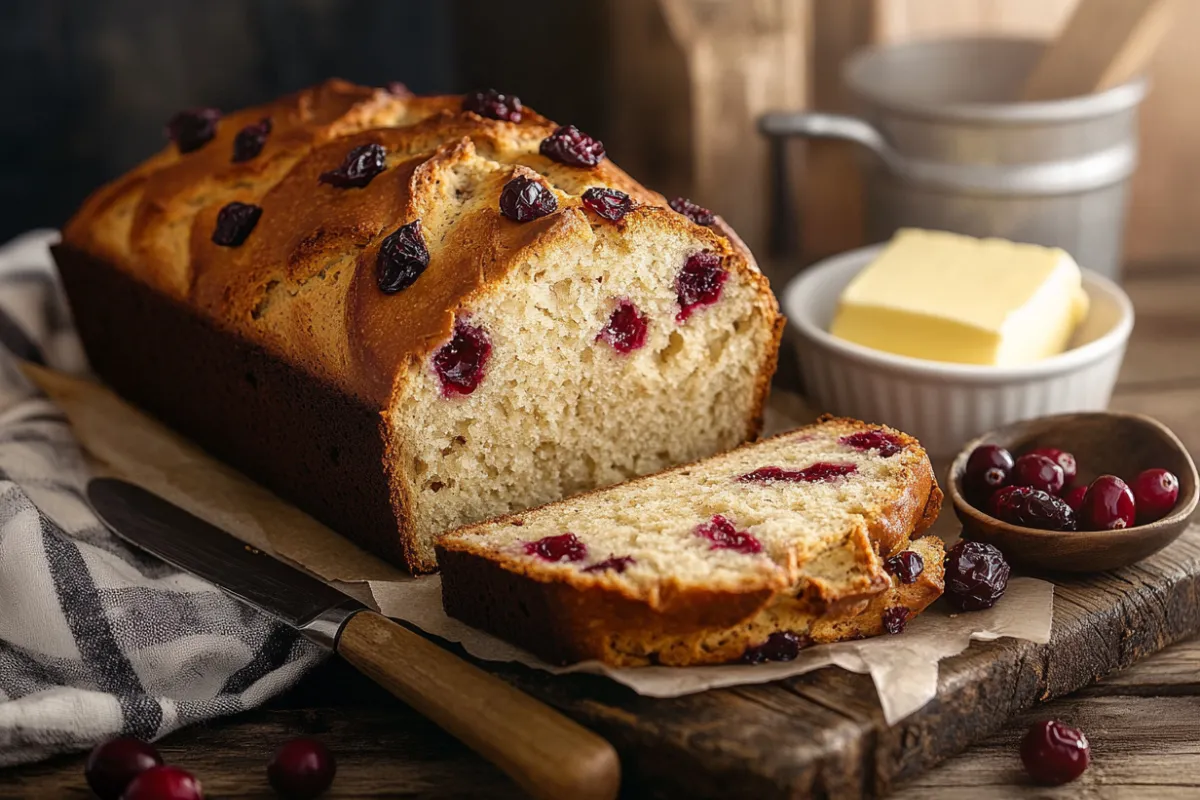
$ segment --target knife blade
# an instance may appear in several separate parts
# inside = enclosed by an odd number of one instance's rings
[[[613,800],[620,787],[620,765],[615,751],[607,741],[505,682],[391,620],[381,616],[349,596],[251,546],[141,487],[111,477],[90,480],[86,495],[102,521],[120,538],[176,567],[211,582],[231,596],[295,628],[305,636],[332,649],[374,681],[494,763],[537,799],[569,797],[585,800]]]

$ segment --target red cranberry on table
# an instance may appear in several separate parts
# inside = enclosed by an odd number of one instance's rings
[[[1065,492],[1062,496],[1063,501],[1067,504],[1076,515],[1077,521],[1088,487],[1085,485],[1071,488]]]
[[[1030,453],[1016,459],[1011,475],[1011,484],[1018,486],[1025,486],[1045,492],[1052,495],[1057,495],[1062,489],[1065,484],[1065,473],[1061,466],[1046,456]]]
[[[1126,483],[1118,477],[1111,475],[1100,475],[1089,487],[1084,497],[1080,517],[1088,530],[1116,530],[1132,527],[1135,523],[1136,509],[1134,495]]]
[[[1088,741],[1082,732],[1056,721],[1047,721],[1033,724],[1021,742],[1020,751],[1021,758],[1027,772],[1037,782],[1049,785],[1065,784],[1079,777],[1088,767],[1090,760],[1090,751]]]
[[[987,504],[986,511],[990,516],[1013,525],[1043,530],[1072,531],[1079,529],[1076,515],[1065,501],[1044,491],[1025,486],[1007,486],[994,493]]]
[[[304,800],[317,797],[328,789],[332,783],[336,772],[336,762],[333,755],[324,744],[317,740],[308,738],[300,738],[289,741],[280,748],[268,766],[267,772],[270,785],[283,797],[296,800]]]
[[[986,500],[992,493],[1008,484],[1014,464],[1014,459],[1007,449],[996,445],[986,444],[976,447],[970,454],[964,472],[964,485],[967,495],[981,501]]]
[[[1179,479],[1172,473],[1162,468],[1153,468],[1142,471],[1134,480],[1131,487],[1136,507],[1136,521],[1138,525],[1153,522],[1168,515],[1176,505],[1179,493]]]
[[[1060,466],[1064,473],[1065,485],[1069,486],[1077,475],[1077,462],[1075,458],[1072,454],[1058,448],[1048,447],[1031,450],[1029,455],[1040,455],[1048,458]]]
[[[990,608],[1000,599],[1006,589],[1010,573],[1010,567],[999,550],[990,544],[966,540],[962,540],[948,552],[945,562],[945,594],[949,601],[961,611],[975,611]]]
[[[142,773],[129,784],[120,800],[203,800],[202,784],[189,772],[174,766],[156,766]]]
[[[143,772],[163,763],[161,756],[152,745],[132,737],[120,737],[103,743],[94,748],[88,758],[85,767],[85,777],[90,787],[101,800],[117,800],[132,780]]]

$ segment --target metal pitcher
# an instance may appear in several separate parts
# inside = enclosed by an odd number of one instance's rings
[[[865,200],[868,241],[886,240],[900,227],[914,226],[1063,247],[1083,266],[1111,277],[1119,277],[1129,178],[1137,162],[1137,107],[1147,91],[1143,78],[1097,94],[1046,102],[1011,102],[1044,48],[1042,39],[976,38],[904,43],[866,50],[848,60],[841,77],[862,107],[862,117],[817,112],[771,113],[760,118],[761,132],[773,137],[805,136],[845,139],[859,143],[871,154],[865,161]],[[778,180],[786,181],[786,170],[778,169]]]

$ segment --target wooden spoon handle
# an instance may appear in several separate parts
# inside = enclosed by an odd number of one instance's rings
[[[497,678],[375,612],[363,611],[353,616],[343,627],[336,651],[361,672],[443,728],[503,770],[533,797],[547,799],[568,797],[583,800],[610,800],[616,797],[621,782],[618,755],[607,741]]]

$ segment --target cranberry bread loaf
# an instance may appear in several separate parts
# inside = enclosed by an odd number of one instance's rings
[[[647,191],[604,158],[603,145],[569,126],[559,127],[504,94],[428,97],[331,81],[267,105],[226,115],[207,108],[171,120],[172,145],[89,198],[66,228],[56,256],[92,367],[120,392],[366,547],[421,572],[435,568],[433,537],[442,531],[704,457],[756,437],[782,325],[776,301],[745,247],[709,211]]]
[[[937,536],[912,540],[935,520],[942,498],[926,454],[915,439],[892,430],[843,419],[828,420],[686,466],[445,534],[437,543],[446,612],[514,642],[557,664],[593,658],[617,665],[687,665],[790,658],[801,645],[895,632],[942,593],[943,549]]]

